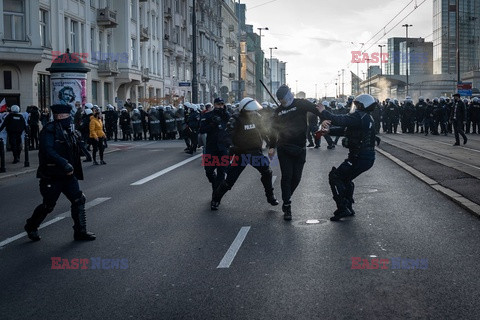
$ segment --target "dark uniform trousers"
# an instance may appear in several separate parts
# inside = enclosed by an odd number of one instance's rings
[[[293,153],[289,151],[284,147],[280,145],[277,149],[278,157],[282,176],[281,181],[282,199],[285,204],[290,204],[290,200],[292,195],[299,184],[301,179],[303,168],[306,161],[306,150],[298,151]]]
[[[218,186],[225,180],[226,166],[220,164],[217,166],[205,166],[205,172],[208,180],[212,185],[212,191],[215,191]],[[228,152],[226,148],[211,148],[206,147],[204,153],[209,155],[213,158],[222,159],[222,157],[228,155]],[[192,141],[192,148],[197,145]]]
[[[228,167],[226,172],[227,174],[225,181],[230,188],[234,185],[238,178],[246,167],[248,165],[250,165],[256,169],[261,175],[261,180],[264,186],[267,185],[267,189],[268,188],[272,189],[271,184],[272,175],[272,171],[270,168],[270,163],[267,157],[263,155],[262,151],[254,151],[243,154],[235,155],[235,157],[231,164]],[[265,190],[268,191],[273,191],[271,190]]]
[[[455,137],[456,143],[458,144],[460,143],[459,136],[460,135],[463,137],[464,141],[468,140],[463,130],[464,126],[462,121],[457,120],[453,120],[453,129]]]
[[[72,175],[72,176],[61,178],[41,178],[39,182],[41,194],[43,198],[43,202],[34,211],[32,217],[27,220],[28,229],[32,230],[36,230],[50,212],[52,212],[61,193],[63,193],[71,203],[71,214],[77,228],[81,227],[77,220],[79,219],[78,214],[79,206],[83,206],[85,202],[85,198],[81,190],[80,190],[77,178]]]
[[[22,133],[14,133],[10,132],[9,134],[8,132],[8,137],[10,145],[14,159],[19,160],[20,160],[20,156],[22,148]]]

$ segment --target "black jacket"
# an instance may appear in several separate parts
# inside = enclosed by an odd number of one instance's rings
[[[206,148],[216,148],[223,149],[229,146],[231,142],[228,133],[226,132],[227,124],[230,118],[230,114],[223,108],[216,108],[209,112],[202,114],[200,122],[200,133],[207,133],[206,144]]]
[[[274,148],[283,145],[293,145],[304,148],[306,144],[307,134],[307,113],[309,112],[321,117],[320,113],[317,109],[315,104],[303,99],[294,99],[293,103],[288,107],[280,107],[275,110],[272,127],[272,132],[269,140],[269,147]]]
[[[22,114],[18,113],[14,113],[12,112],[7,115],[4,120],[1,126],[0,127],[0,133],[5,127],[8,134],[21,134],[26,128],[26,124],[25,119]]]
[[[456,121],[460,123],[463,123],[465,120],[466,113],[466,109],[465,105],[463,101],[459,100],[460,101],[454,101],[453,109],[451,115],[451,120]]]
[[[73,167],[75,177],[80,180],[83,180],[83,172],[80,157],[79,137],[77,137],[75,133],[62,129],[60,123],[54,121],[46,124],[46,126],[41,130],[38,156],[39,158],[39,167],[37,171],[37,178],[47,178],[60,179],[69,177],[65,174],[70,172]]]

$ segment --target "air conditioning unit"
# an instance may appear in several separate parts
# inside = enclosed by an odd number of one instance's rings
[[[229,61],[231,62],[235,62],[235,60],[236,60],[234,56],[229,56]]]

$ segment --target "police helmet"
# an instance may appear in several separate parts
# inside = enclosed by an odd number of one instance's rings
[[[349,101],[352,101],[356,98],[352,95],[350,95],[348,98]]]
[[[424,97],[422,96],[420,96],[419,99],[419,101],[423,102],[424,101]]]
[[[92,109],[93,108],[93,104],[91,103],[86,103],[85,105],[85,109]]]
[[[86,107],[85,111],[84,111],[87,116],[91,115],[93,113],[92,110],[93,109],[87,108]]]
[[[133,110],[133,113],[138,114],[141,112],[136,108]]]
[[[19,113],[20,111],[20,107],[18,105],[14,105],[11,107],[11,111],[14,113]]]
[[[143,109],[143,107],[140,103],[137,108],[138,109]]]
[[[245,110],[246,111],[256,111],[262,109],[262,107],[255,99],[248,97],[246,97],[240,101],[239,107],[239,111]]]
[[[328,101],[324,100],[323,102],[322,100],[322,104],[324,107],[328,107],[329,105]]]
[[[472,102],[477,103],[479,102],[479,98],[478,97],[474,97],[472,100]]]
[[[345,107],[343,103],[338,103],[337,106],[338,109],[343,109]]]
[[[434,104],[436,101],[438,104],[439,100],[438,97],[434,97],[433,100]]]
[[[370,111],[374,109],[376,104],[376,102],[372,95],[366,94],[362,94],[358,96],[357,96],[353,102],[356,108],[360,110],[365,110]]]

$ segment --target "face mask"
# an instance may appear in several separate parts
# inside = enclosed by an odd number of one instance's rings
[[[63,129],[66,130],[71,128],[72,120],[71,122],[71,117],[67,117],[69,118],[59,120],[60,123]]]

